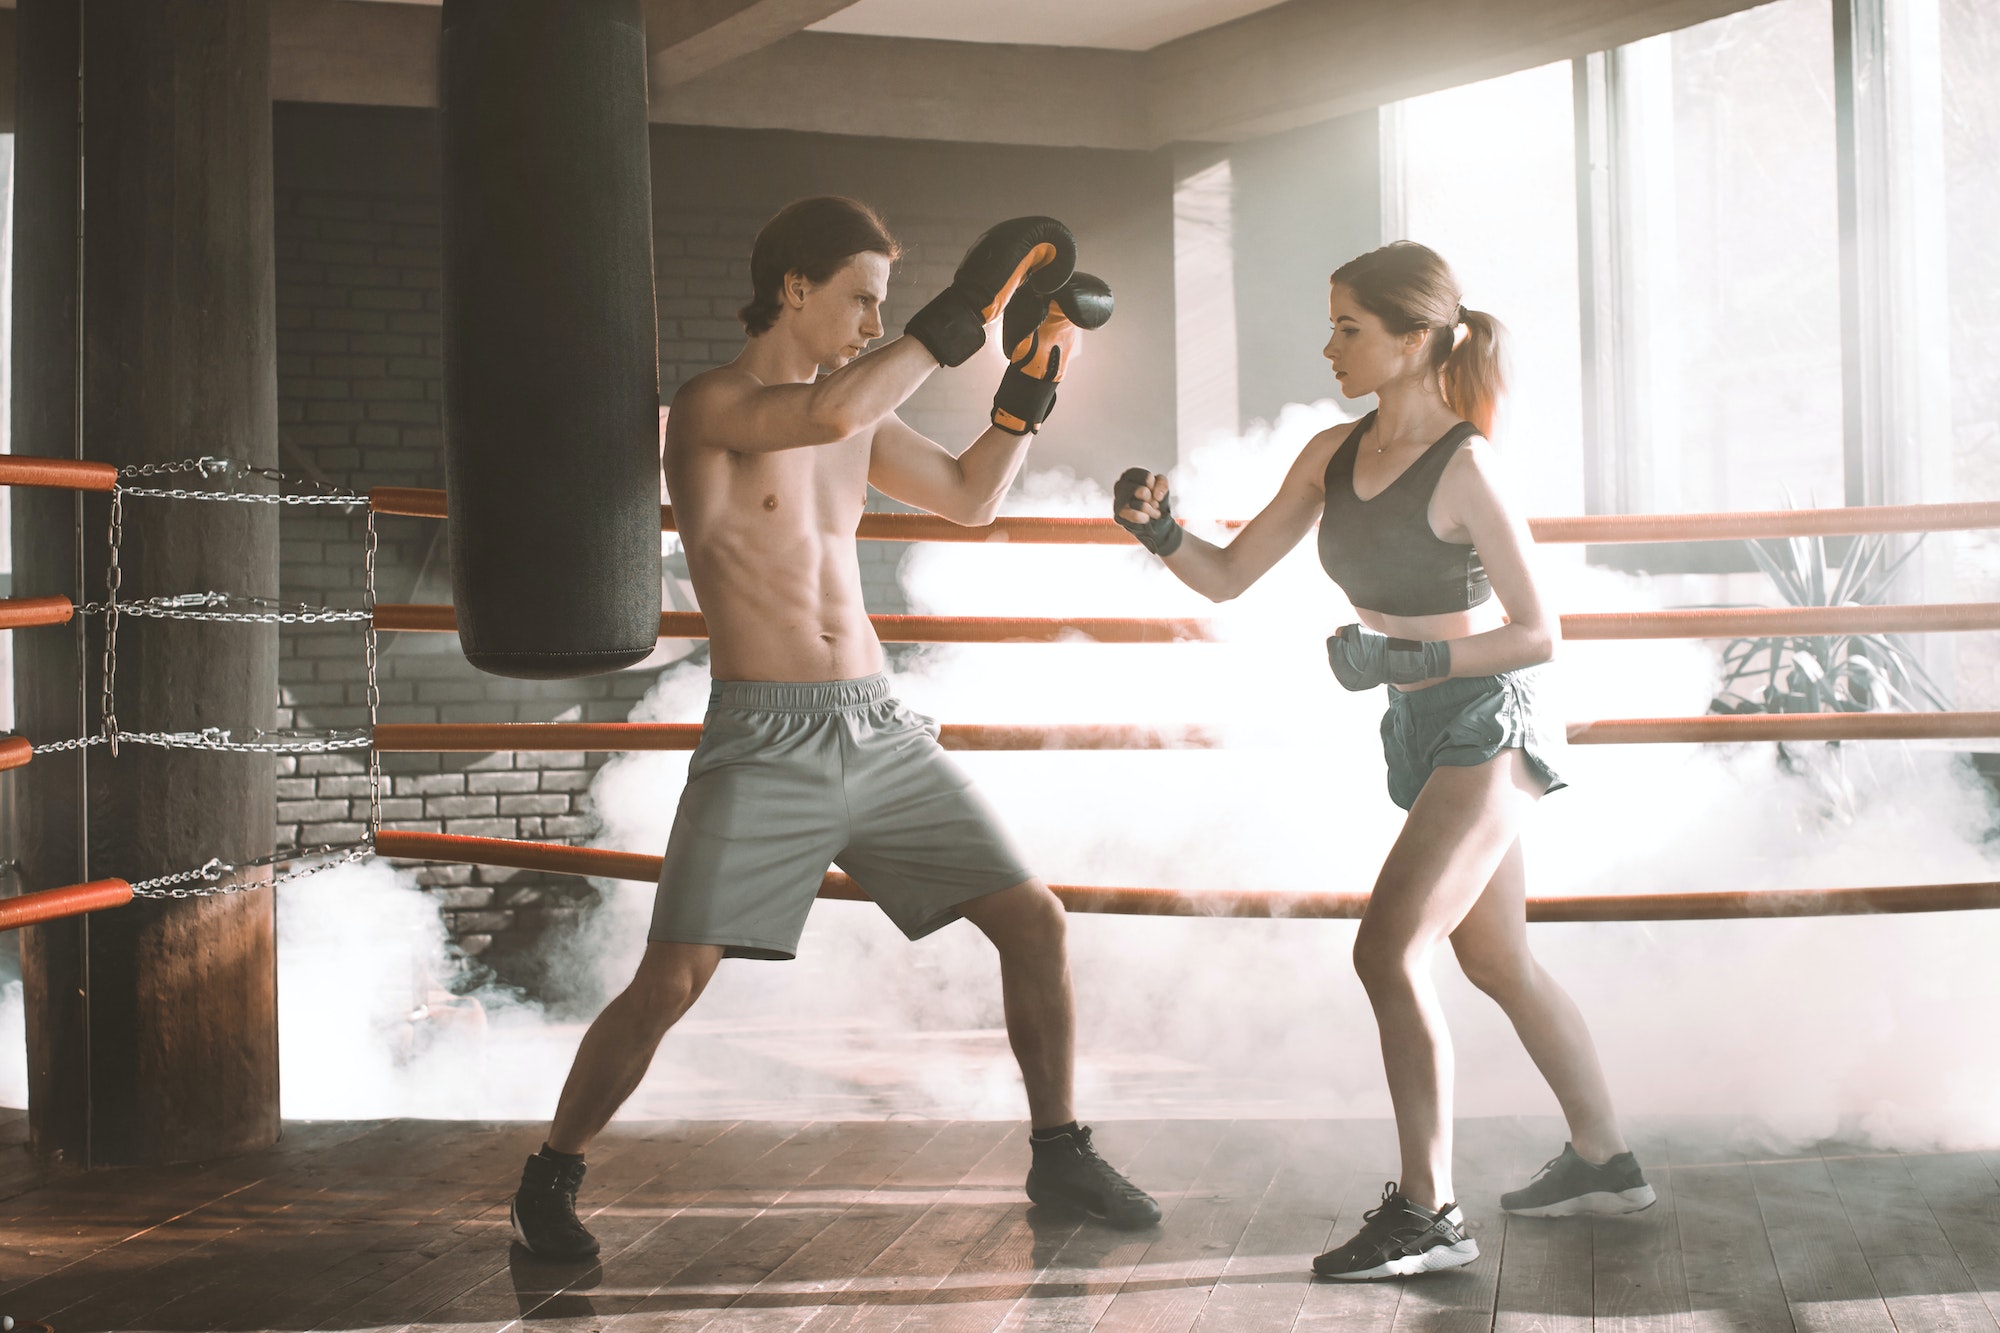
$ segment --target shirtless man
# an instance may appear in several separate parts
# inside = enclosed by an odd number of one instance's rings
[[[581,1043],[544,1147],[528,1160],[511,1210],[515,1237],[541,1258],[587,1259],[599,1244],[574,1213],[585,1149],[641,1080],[663,1036],[694,1003],[724,956],[791,959],[825,869],[836,861],[912,940],[965,916],[999,952],[1007,1031],[1025,1083],[1033,1131],[1028,1197],[1132,1228],[1155,1224],[1159,1207],[1098,1156],[1072,1109],[1073,1004],[1061,902],[1028,870],[991,810],[937,744],[935,726],[890,696],[882,648],[865,613],[855,539],[868,488],[967,526],[990,522],[1022,463],[1080,331],[1109,317],[1109,290],[1074,269],[1074,239],[1051,218],[1020,218],[993,228],[968,253],[951,286],[909,321],[906,334],[872,353],[897,245],[871,210],[846,198],[811,198],[787,206],[758,235],[752,253],[753,300],[739,313],[750,336],[735,361],[690,379],[675,396],[665,433],[664,468],[696,593],[708,623],[714,689],[667,849],[647,950],[630,985],[594,1021]],[[957,458],[901,421],[895,411],[937,368],[969,359],[1004,306],[1014,354],[988,429]]]

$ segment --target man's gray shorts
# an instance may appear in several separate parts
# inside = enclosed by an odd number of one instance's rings
[[[917,939],[959,918],[965,903],[1032,878],[994,813],[937,743],[937,724],[893,699],[885,675],[816,683],[716,682],[670,837],[649,936],[653,940],[722,945],[726,956],[791,959],[828,864],[838,864],[910,939]]]

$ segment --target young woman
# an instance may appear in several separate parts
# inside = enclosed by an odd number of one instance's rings
[[[1350,691],[1388,686],[1382,734],[1391,798],[1409,814],[1378,876],[1355,942],[1354,961],[1375,1012],[1398,1130],[1402,1172],[1353,1238],[1313,1262],[1319,1276],[1360,1281],[1458,1267],[1478,1257],[1455,1200],[1451,1173],[1453,1052],[1430,974],[1436,946],[1448,938],[1467,978],[1499,1003],[1561,1104],[1571,1140],[1528,1186],[1501,1196],[1506,1211],[1527,1216],[1628,1213],[1655,1199],[1622,1136],[1599,1062],[1579,1010],[1528,950],[1520,829],[1540,796],[1564,785],[1549,762],[1560,719],[1547,715],[1537,667],[1551,659],[1560,630],[1534,582],[1527,526],[1504,499],[1489,435],[1503,386],[1503,328],[1491,315],[1465,309],[1449,266],[1431,249],[1405,240],[1356,258],[1331,275],[1329,361],[1346,397],[1377,396],[1377,410],[1315,436],[1292,466],[1276,498],[1224,548],[1185,533],[1172,518],[1167,479],[1135,467],[1115,487],[1115,517],[1189,586],[1217,602],[1242,594],[1318,524],[1320,559],[1360,617],[1327,641],[1335,678]]]

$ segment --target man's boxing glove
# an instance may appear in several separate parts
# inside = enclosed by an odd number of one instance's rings
[[[1351,691],[1367,690],[1384,684],[1414,684],[1451,675],[1451,658],[1449,642],[1390,638],[1356,623],[1343,626],[1326,641],[1330,664],[1339,684]]]
[[[958,366],[984,346],[986,325],[996,317],[1023,284],[1046,296],[1066,283],[1074,272],[1077,245],[1067,226],[1050,217],[1032,216],[1006,220],[987,231],[970,247],[955,274],[952,284],[918,311],[907,322],[904,333],[921,341],[942,366]]]
[[[1093,275],[1079,272],[1048,297],[1024,283],[1005,307],[1002,322],[1002,345],[1011,361],[993,400],[992,424],[1017,436],[1034,432],[1050,413],[1056,400],[1056,389],[1081,340],[1081,333],[1102,327],[1113,314],[1113,296],[1107,283]]]
[[[1150,551],[1163,558],[1177,550],[1183,539],[1183,530],[1173,518],[1168,497],[1163,495],[1154,501],[1159,513],[1157,518],[1147,522],[1134,522],[1123,517],[1123,511],[1129,509],[1141,511],[1136,493],[1139,488],[1147,485],[1152,474],[1144,467],[1133,467],[1125,471],[1114,485],[1113,518]]]

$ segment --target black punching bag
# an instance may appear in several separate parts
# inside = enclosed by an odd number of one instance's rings
[[[613,670],[641,660],[656,646],[661,606],[657,340],[651,246],[645,39],[640,0],[444,0],[442,90],[444,141],[444,431],[451,559],[458,630],[466,659],[485,672],[530,679],[567,678]]]

